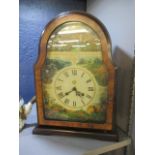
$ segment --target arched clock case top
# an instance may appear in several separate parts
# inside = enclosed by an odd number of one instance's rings
[[[40,39],[39,48],[39,55],[36,63],[34,67],[35,79],[35,83],[37,102],[38,127],[39,126],[45,127],[44,126],[61,128],[73,129],[77,129],[82,131],[85,130],[89,130],[93,131],[97,130],[102,131],[112,131],[114,128],[113,124],[114,124],[113,120],[114,120],[114,106],[115,84],[115,68],[112,63],[111,52],[111,45],[110,38],[108,32],[103,24],[97,19],[93,16],[83,12],[69,12],[61,14],[60,15],[48,23],[44,30]],[[47,50],[48,51],[47,47],[49,40],[50,36],[57,30],[57,28],[64,24],[70,22],[78,22],[83,24],[87,26],[94,31],[94,32],[99,39],[101,49],[102,61],[103,61],[106,68],[107,74],[108,72],[107,87],[107,93],[105,119],[103,122],[87,121],[86,122],[82,121],[59,119],[47,119],[45,116],[43,98],[43,89],[42,74],[42,70],[45,64],[46,59],[48,56]],[[82,89],[78,88],[80,90],[78,90],[72,86],[70,90],[74,92],[69,96],[66,95],[62,100],[62,102],[64,102],[68,100],[71,102],[69,106],[72,106],[73,95],[76,94],[77,99],[76,102],[81,99],[79,98],[83,96],[84,103],[90,101],[86,99],[85,95],[81,96],[76,93],[82,91]],[[78,74],[81,74],[80,76],[82,76],[82,70],[78,70]],[[91,84],[85,87],[90,87],[89,89],[95,85]],[[38,129],[34,129],[34,133],[38,133]],[[77,78],[79,77],[75,78],[75,83],[78,82]],[[72,74],[70,70],[69,70],[67,74]],[[64,54],[65,56],[65,52],[62,51],[62,55]],[[71,77],[72,83],[74,82]],[[60,86],[59,82],[57,82]],[[67,85],[66,89],[68,89]],[[67,99],[65,97],[69,97]],[[79,107],[83,104],[79,103],[81,104]],[[75,38],[74,41],[76,41]],[[52,51],[51,54],[52,56]],[[65,85],[64,88],[65,89]]]

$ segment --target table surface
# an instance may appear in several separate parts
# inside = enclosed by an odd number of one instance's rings
[[[36,135],[31,134],[34,127],[30,127],[23,130],[19,135],[19,154],[22,155],[82,155],[94,149],[101,148],[112,145],[117,143],[119,142],[111,142],[98,140],[86,138],[76,137],[71,137],[54,135],[50,136]],[[36,118],[36,108],[37,107],[33,106],[31,114],[29,115],[26,123],[30,124],[35,123],[36,123],[37,119]]]

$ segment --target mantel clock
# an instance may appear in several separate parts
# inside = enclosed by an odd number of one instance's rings
[[[38,126],[34,129],[33,133],[38,134],[40,133],[45,134],[53,134],[58,133],[71,134],[102,138],[107,134],[110,134],[107,136],[116,138],[115,134],[113,134],[113,124],[115,84],[115,68],[112,63],[111,54],[111,47],[110,38],[104,25],[97,19],[91,15],[83,12],[68,12],[59,15],[59,16],[48,23],[43,32],[40,40],[39,49],[39,55],[34,68],[35,76],[35,81],[37,104]]]

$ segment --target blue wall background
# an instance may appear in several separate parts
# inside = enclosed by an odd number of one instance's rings
[[[33,96],[35,95],[34,80],[33,66],[36,61],[38,55],[38,51],[39,41],[41,34],[46,24],[52,19],[60,13],[66,11],[73,11],[80,10],[85,11],[86,9],[86,0],[20,0],[19,13],[20,14],[19,19],[19,67],[20,65],[19,72],[19,86],[20,84],[19,91],[19,95],[23,97],[26,102]]]

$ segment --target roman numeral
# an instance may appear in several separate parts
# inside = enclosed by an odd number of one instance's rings
[[[58,86],[57,85],[56,90],[62,90],[62,86]]]
[[[86,81],[87,83],[91,82],[91,79],[89,79]]]
[[[51,101],[55,104],[57,104],[56,99],[54,99]]]
[[[81,75],[81,77],[83,77],[85,73],[83,72]]]
[[[63,80],[59,78],[58,80],[62,82]]]
[[[85,103],[82,99],[81,101],[85,106]]]
[[[62,92],[61,91],[58,95],[59,98],[63,98],[64,96]]]
[[[70,101],[67,97],[64,102],[65,104],[69,104],[69,100]]]
[[[94,87],[88,87],[88,91],[94,91]]]
[[[91,96],[87,94],[86,97],[89,99],[93,98]]]
[[[72,73],[74,76],[77,75],[77,70],[72,70]]]
[[[73,106],[76,106],[76,101],[73,101]]]
[[[68,72],[66,72],[63,74],[67,77],[69,77],[69,76]]]

